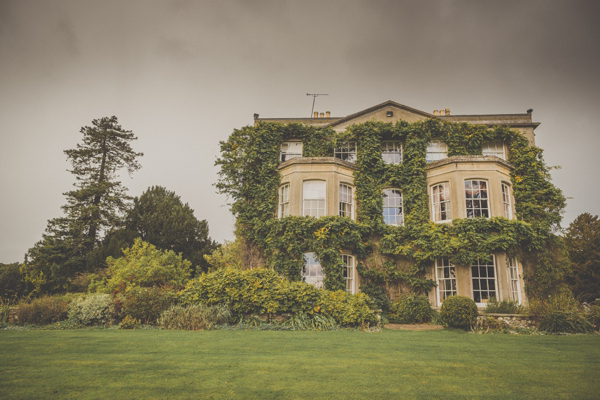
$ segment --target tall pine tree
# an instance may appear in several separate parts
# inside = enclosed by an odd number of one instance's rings
[[[126,189],[118,179],[119,171],[126,169],[130,175],[141,167],[136,159],[144,154],[134,152],[129,143],[137,139],[131,131],[124,130],[118,123],[117,118],[115,116],[92,120],[92,126],[84,126],[80,131],[83,135],[82,142],[74,149],[64,150],[72,166],[71,173],[76,176],[75,189],[65,193],[67,204],[63,206],[65,217],[49,220],[43,239],[28,252],[23,269],[28,280],[36,285],[38,289],[47,291],[67,289],[68,278],[86,269],[86,257],[98,244],[103,232],[120,224],[130,199],[126,194]]]

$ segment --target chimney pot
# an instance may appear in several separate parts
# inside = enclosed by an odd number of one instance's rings
[[[319,117],[322,118],[324,118],[324,114],[325,113],[321,112]]]
[[[318,118],[318,113],[316,110],[314,113],[314,118]]]
[[[450,115],[450,108],[446,108],[445,111],[445,115]]]
[[[258,113],[254,113],[254,118],[255,120],[259,118],[259,114]]]
[[[438,114],[438,110],[434,110],[433,114],[435,115],[433,116],[437,116]]]
[[[329,118],[330,118],[331,114],[330,111],[326,111],[326,117]]]

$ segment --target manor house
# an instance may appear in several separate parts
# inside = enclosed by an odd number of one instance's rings
[[[515,219],[515,202],[511,180],[512,165],[508,161],[508,146],[499,139],[482,143],[481,155],[447,156],[448,145],[442,140],[433,140],[426,146],[426,173],[430,221],[435,224],[452,224],[455,219],[503,217],[509,220]],[[355,219],[358,208],[355,181],[357,154],[357,142],[350,141],[334,150],[330,157],[303,157],[303,143],[301,139],[287,139],[281,145],[279,171],[281,179],[278,193],[277,218],[289,216],[339,216]],[[522,304],[525,300],[522,265],[515,257],[509,257],[500,252],[492,254],[489,261],[479,260],[470,265],[453,265],[448,258],[440,258],[432,262],[426,276],[437,284],[427,293],[433,306],[440,306],[447,296],[462,295],[471,298],[482,308],[493,296],[499,300],[513,300]],[[412,122],[435,119],[457,123],[479,124],[489,126],[506,126],[519,131],[533,146],[535,142],[534,130],[540,124],[532,121],[532,109],[520,114],[452,115],[449,109],[436,110],[430,113],[412,108],[392,101],[388,101],[344,117],[334,117],[328,112],[315,112],[311,118],[261,118],[258,114],[254,114],[255,126],[263,122],[286,124],[294,123],[331,128],[336,132],[344,132],[349,126],[370,121],[393,122],[403,121]],[[382,189],[381,198],[384,223],[391,226],[404,225],[403,188],[390,186]],[[304,280],[319,287],[323,285],[324,273],[315,254],[307,251],[304,255],[305,263],[302,274]],[[346,265],[344,276],[347,290],[353,293],[359,291],[362,279],[356,267],[358,261],[353,254],[343,254],[343,260]],[[384,139],[381,145],[381,157],[387,165],[403,163],[404,142]]]

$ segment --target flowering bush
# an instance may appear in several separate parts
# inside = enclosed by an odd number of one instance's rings
[[[115,315],[115,310],[110,294],[91,294],[87,296],[76,298],[69,306],[68,319],[76,324],[88,326],[109,324],[114,319]]]

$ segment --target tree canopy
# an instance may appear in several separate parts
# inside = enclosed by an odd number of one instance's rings
[[[571,272],[567,279],[575,295],[582,300],[593,300],[600,297],[600,221],[597,216],[593,216],[588,213],[583,213],[576,218],[565,231],[565,240],[571,262]]]

